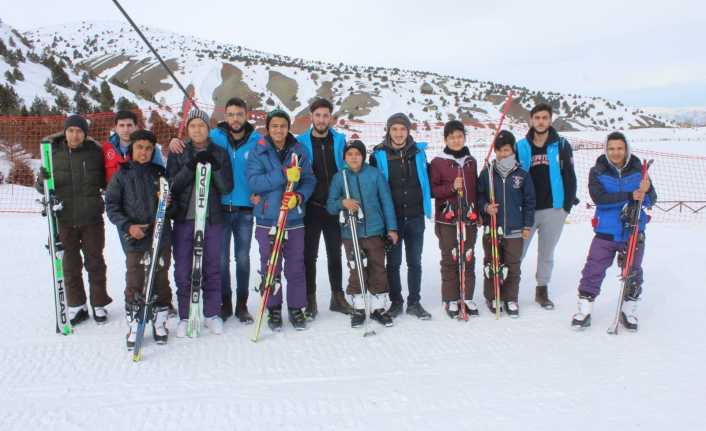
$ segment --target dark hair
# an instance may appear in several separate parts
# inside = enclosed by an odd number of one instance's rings
[[[464,124],[460,121],[456,120],[451,120],[445,124],[443,134],[444,132],[444,139],[446,139],[449,135],[455,131],[461,131],[464,135],[465,137],[466,133],[466,132]]]
[[[247,104],[244,100],[238,97],[232,97],[226,102],[225,109],[226,109],[231,106],[235,106],[240,107],[246,111],[247,112],[248,111]]]
[[[116,126],[118,122],[120,120],[128,119],[132,120],[135,125],[139,124],[138,123],[138,119],[137,116],[133,111],[123,110],[119,110],[116,114],[115,118],[115,122]]]
[[[506,130],[501,130],[494,142],[494,146],[495,150],[499,150],[503,147],[507,145],[511,146],[513,152],[516,152],[516,140],[513,134]]]
[[[616,131],[614,131],[607,136],[606,142],[610,141],[611,140],[619,140],[623,141],[626,145],[627,147],[627,140],[624,134],[620,132]]]
[[[536,113],[544,111],[548,112],[550,117],[553,115],[552,107],[549,104],[545,103],[539,103],[531,109],[530,113],[530,117],[534,116]]]
[[[156,136],[149,130],[139,129],[130,134],[130,143],[132,144],[138,141],[142,140],[146,140],[150,142],[155,146],[157,142]]]
[[[288,128],[291,128],[291,120],[288,114],[284,111],[280,109],[274,109],[267,114],[266,121],[266,129],[269,130],[269,125],[272,119],[278,117],[278,118],[282,118],[286,120],[288,125]]]
[[[333,106],[331,102],[324,98],[319,98],[312,102],[309,108],[310,112],[312,113],[318,109],[321,108],[327,108],[331,114],[332,112],[333,114]]]

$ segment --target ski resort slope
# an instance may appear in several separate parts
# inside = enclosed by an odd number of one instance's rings
[[[64,337],[54,334],[49,260],[43,245],[46,240],[46,221],[38,215],[0,215],[0,240],[7,250],[3,262],[0,326],[6,330],[0,341],[0,430],[152,430],[156,429],[211,430],[472,430],[706,430],[704,414],[706,345],[703,341],[704,272],[706,225],[652,224],[648,230],[644,294],[640,309],[640,332],[609,336],[605,332],[613,316],[617,293],[616,270],[610,271],[593,313],[593,327],[579,334],[568,327],[576,306],[576,287],[592,234],[588,224],[567,225],[559,248],[551,292],[558,308],[547,312],[532,304],[536,251],[530,251],[523,266],[519,320],[495,320],[483,305],[480,316],[466,323],[448,320],[440,308],[439,252],[431,224],[426,227],[422,300],[433,315],[432,321],[419,321],[403,314],[390,329],[374,324],[378,336],[363,339],[361,330],[351,330],[348,318],[326,310],[329,298],[323,244],[318,263],[320,315],[307,331],[297,333],[286,322],[284,332],[274,335],[265,327],[259,344],[249,341],[253,327],[229,320],[221,337],[205,333],[199,339],[175,339],[176,320],[169,321],[172,335],[166,347],[153,344],[149,330],[142,363],[133,363],[125,348],[123,306],[124,260],[113,225],[106,225],[109,290],[113,298],[109,324],[98,328],[91,320],[80,325],[73,336]],[[249,308],[255,311],[257,296],[251,293]],[[481,302],[480,288],[476,287],[475,300]]]

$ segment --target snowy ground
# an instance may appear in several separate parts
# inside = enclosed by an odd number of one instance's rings
[[[229,320],[223,336],[205,335],[198,339],[171,339],[165,347],[147,343],[143,363],[132,364],[125,349],[122,290],[123,258],[113,226],[108,227],[106,252],[112,303],[110,324],[98,328],[91,320],[78,326],[74,336],[62,337],[54,334],[49,263],[44,247],[45,221],[38,215],[0,215],[0,242],[6,246],[0,315],[0,326],[7,329],[0,342],[0,428],[4,430],[152,429],[313,430],[491,429],[496,430],[596,429],[611,430],[654,429],[701,430],[706,428],[703,414],[706,348],[703,342],[704,248],[700,241],[684,241],[676,247],[677,238],[704,238],[706,225],[651,225],[646,256],[646,281],[639,333],[605,334],[614,310],[617,285],[611,271],[594,313],[594,326],[582,334],[569,329],[569,319],[575,309],[575,289],[591,235],[589,225],[567,225],[560,246],[552,292],[558,308],[544,312],[532,303],[534,252],[527,257],[521,291],[521,319],[496,321],[484,307],[480,317],[466,323],[451,321],[441,313],[437,248],[432,228],[427,226],[422,300],[435,317],[425,323],[403,315],[392,329],[376,327],[378,336],[364,339],[360,330],[350,330],[348,318],[325,310],[330,294],[322,286],[318,297],[323,311],[307,332],[296,332],[286,325],[283,333],[274,335],[265,327],[261,343],[248,341],[253,328]],[[319,265],[319,285],[326,286],[325,259]],[[257,298],[252,294],[249,307],[254,311]]]

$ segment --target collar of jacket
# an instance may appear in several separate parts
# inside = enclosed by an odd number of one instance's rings
[[[550,126],[548,130],[548,136],[545,145],[547,145],[559,141],[560,137],[558,133],[554,127]],[[533,144],[534,135],[536,130],[532,127],[527,131],[526,138],[530,144]]]

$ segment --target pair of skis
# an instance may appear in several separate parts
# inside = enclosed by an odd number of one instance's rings
[[[466,249],[467,231],[467,221],[475,222],[475,218],[467,217],[471,214],[474,215],[472,206],[466,205],[463,188],[457,190],[457,216],[456,225],[457,243],[456,248],[453,252],[453,259],[457,262],[460,286],[459,289],[460,294],[459,307],[459,318],[464,321],[468,321],[468,310],[465,302],[466,298],[466,266],[471,263],[473,256],[473,248]],[[459,167],[459,177],[463,178],[463,167]],[[468,206],[468,213],[464,210]]]
[[[53,293],[55,309],[56,333],[64,335],[73,334],[73,328],[69,318],[67,294],[63,273],[63,246],[59,238],[57,212],[61,210],[63,206],[56,196],[51,144],[45,140],[41,144],[41,162],[46,174],[43,183],[44,194],[40,202],[43,206],[42,214],[47,217],[49,234],[48,247],[51,260],[53,280]]]
[[[255,331],[251,341],[257,342],[260,335],[262,322],[267,304],[273,290],[279,287],[277,272],[277,268],[281,259],[283,247],[285,241],[286,227],[289,209],[283,196],[277,221],[274,230],[272,241],[272,246],[260,292],[261,298],[257,314],[255,326]],[[290,167],[299,167],[299,162],[297,154],[293,153],[291,159]],[[285,194],[293,191],[296,183],[289,180],[285,187]]]
[[[489,226],[486,227],[486,231],[490,238],[491,254],[490,268],[486,269],[486,277],[492,278],[494,294],[496,320],[500,318],[500,301],[502,280],[507,271],[502,268],[500,254],[500,242],[502,235],[502,227],[497,226],[497,214],[491,214]],[[488,169],[489,186],[488,193],[490,206],[495,204],[495,195],[493,174],[494,168],[494,162],[490,163],[490,157],[496,140],[499,134],[512,101],[512,93],[508,91],[508,95],[498,124],[492,141],[484,162],[484,168]]]
[[[364,337],[376,335],[375,330],[369,328],[369,323],[371,311],[365,279],[364,270],[365,266],[360,247],[357,231],[357,224],[364,216],[361,209],[355,212],[345,210],[346,215],[341,214],[344,218],[344,223],[347,223],[351,231],[353,250],[353,261],[349,262],[351,269],[356,271],[364,303],[365,314],[364,325]],[[343,179],[345,198],[350,199],[350,191],[347,178],[346,169],[341,171]]]
[[[630,222],[631,233],[629,237],[626,253],[626,257],[623,266],[620,278],[619,298],[615,316],[613,322],[607,331],[608,334],[617,335],[623,306],[625,299],[625,293],[632,274],[632,268],[637,248],[640,233],[639,226],[640,217],[644,200],[644,194],[643,197],[637,201],[635,214]],[[647,177],[648,170],[654,160],[644,160],[642,165],[641,174],[641,180],[645,180]]]

